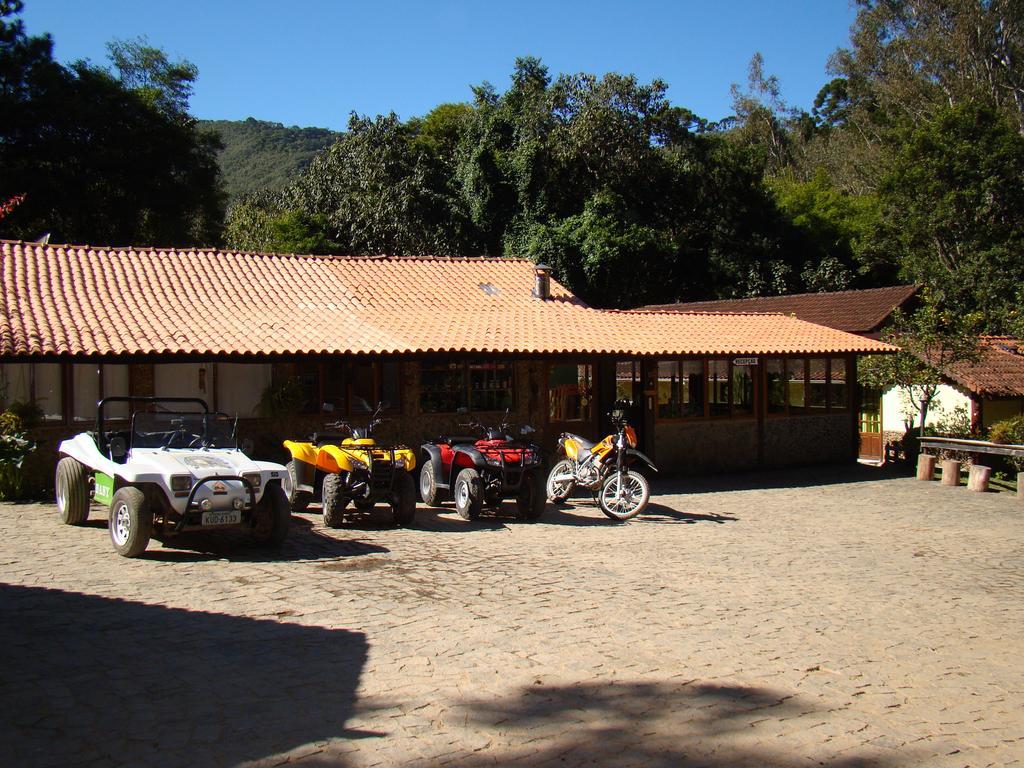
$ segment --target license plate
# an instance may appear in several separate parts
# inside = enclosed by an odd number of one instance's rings
[[[202,512],[202,526],[228,525],[237,524],[241,522],[241,512],[236,510],[231,511]]]

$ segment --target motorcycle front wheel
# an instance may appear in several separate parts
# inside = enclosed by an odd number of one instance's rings
[[[646,477],[634,471],[627,471],[620,486],[620,476],[619,472],[614,472],[607,477],[601,488],[599,498],[599,505],[603,513],[610,518],[620,521],[629,520],[641,513],[647,505],[650,497],[650,487]]]
[[[563,459],[555,464],[549,474],[546,483],[546,495],[549,502],[558,503],[565,501],[572,493],[575,483],[573,477],[573,463],[567,459]]]

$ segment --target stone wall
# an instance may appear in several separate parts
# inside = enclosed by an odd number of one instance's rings
[[[663,422],[656,425],[654,459],[660,472],[668,474],[698,474],[747,469],[757,467],[757,423],[755,419],[731,420],[722,419],[675,423]]]
[[[809,415],[764,420],[763,463],[759,463],[758,446],[758,425],[756,419],[730,420],[705,420],[686,423],[658,423],[655,434],[655,461],[660,470],[667,474],[701,474],[769,467],[848,461],[854,460],[854,424],[849,412],[833,414]]]
[[[841,413],[797,416],[787,418],[767,419],[765,423],[764,466],[773,467],[855,461],[858,436],[854,431],[855,426],[850,412]]]

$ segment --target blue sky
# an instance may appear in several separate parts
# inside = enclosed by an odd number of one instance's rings
[[[828,78],[825,70],[829,54],[845,43],[855,13],[846,0],[619,1],[593,0],[490,2],[467,0],[360,2],[317,0],[227,2],[223,0],[27,0],[23,17],[29,34],[52,33],[57,58],[65,62],[82,58],[105,64],[105,42],[143,35],[173,56],[187,58],[200,68],[191,110],[198,118],[243,119],[250,116],[291,125],[344,128],[350,111],[372,115],[394,111],[404,118],[424,114],[440,102],[470,100],[470,86],[488,80],[504,91],[516,56],[539,56],[552,72],[633,73],[644,83],[658,76],[668,83],[671,101],[711,120],[731,114],[729,84],[746,82],[747,65],[755,50],[764,53],[767,71],[779,76],[786,101],[809,110],[815,94]]]

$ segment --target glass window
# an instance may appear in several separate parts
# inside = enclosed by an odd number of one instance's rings
[[[270,383],[272,374],[272,366],[267,364],[216,363],[217,381],[217,409],[229,415],[244,418],[253,416],[262,393]],[[106,386],[106,370],[104,383]]]
[[[641,397],[639,382],[639,364],[634,361],[618,361],[616,365],[616,400],[625,399],[637,404]]]
[[[422,361],[420,365],[420,410],[425,413],[453,413],[459,408],[469,405],[465,401],[463,365],[457,361],[436,358]]]
[[[401,411],[401,392],[400,363],[396,361],[386,361],[381,364],[381,399],[388,404],[386,411]]]
[[[59,363],[47,363],[45,364],[34,364],[33,368],[34,382],[34,400],[41,410],[43,421],[62,421],[64,417],[63,412],[63,365]]]
[[[350,415],[356,416],[362,414],[370,413],[377,407],[379,400],[376,393],[374,363],[368,361],[360,361],[351,363],[348,369],[350,388]]]
[[[732,365],[732,416],[748,416],[754,414],[754,379],[753,375],[756,370],[756,366],[748,366]]]
[[[324,359],[319,363],[312,363],[308,372],[302,367],[304,376],[312,373],[315,378],[303,381],[303,387],[307,397],[306,402],[309,413],[323,413],[340,418],[346,415],[349,404],[348,389],[350,371],[343,359],[329,357]]]
[[[846,409],[848,406],[848,395],[846,365],[846,360],[843,358],[831,358],[830,363],[829,396],[829,407],[833,409]]]
[[[808,373],[807,408],[824,409],[827,405],[828,375],[828,360],[821,358],[813,358],[808,361]]]
[[[592,365],[587,364],[562,364],[549,366],[549,419],[554,422],[583,421],[590,421],[592,417],[593,379]]]
[[[767,413],[772,414],[786,413],[786,388],[785,365],[783,359],[767,359],[765,363],[766,389],[766,403]]]
[[[806,384],[806,374],[805,361],[801,359],[791,359],[786,361],[786,369],[788,377],[788,385],[789,407],[791,412],[795,410],[802,410],[805,404]]]
[[[708,360],[707,379],[709,410],[709,416],[728,416],[730,412],[730,389],[729,360]]]
[[[704,364],[702,360],[688,360],[681,363],[681,371],[683,411],[682,416],[699,418],[705,415],[704,395],[705,389]]]
[[[474,411],[502,411],[513,406],[513,373],[512,364],[508,362],[472,362],[468,363],[468,375],[470,391],[470,408]]]
[[[6,408],[15,403],[28,403],[31,399],[31,363],[9,363],[0,365],[0,405]]]
[[[205,362],[192,362],[188,363],[167,363],[154,365],[154,394],[158,397],[187,397],[203,399],[210,407],[213,401],[212,376],[213,364]]]
[[[657,363],[658,369],[658,380],[657,384],[658,400],[658,417],[664,419],[679,418],[682,414],[682,383],[680,378],[679,361],[660,361]]]
[[[90,422],[95,421],[97,414],[97,404],[101,396],[100,378],[101,374],[101,366],[97,364],[74,364],[70,366],[71,372],[73,393],[72,414],[72,420],[76,422]]]
[[[121,396],[128,396],[130,392],[130,367],[126,364],[106,364],[101,367],[102,397]],[[130,415],[130,408],[127,402],[111,404],[105,411],[105,419],[128,419]]]

